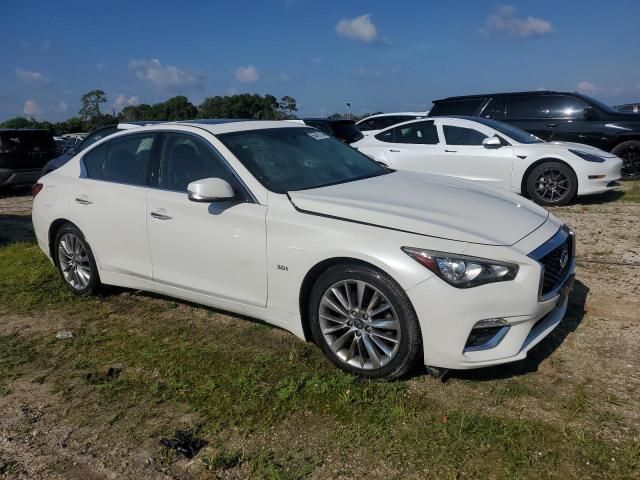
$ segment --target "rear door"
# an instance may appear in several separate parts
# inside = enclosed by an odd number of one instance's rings
[[[73,217],[94,251],[97,260],[103,269],[116,273],[150,279],[152,274],[146,226],[147,219],[145,198],[150,178],[151,159],[157,152],[159,134],[152,132],[122,136],[103,143],[87,151],[81,159],[81,178],[72,184],[68,192]]]
[[[447,119],[438,121],[439,132],[444,142],[443,153],[437,162],[439,173],[454,176],[500,188],[510,188],[513,159],[513,147],[504,141],[505,145],[498,147],[485,147],[482,142],[488,137],[495,136],[497,132],[476,122],[472,122],[461,120]]]
[[[423,121],[400,125],[377,134],[375,138],[379,141],[388,165],[392,168],[406,170],[429,173],[439,173],[438,158],[442,154],[437,131],[432,119]]]

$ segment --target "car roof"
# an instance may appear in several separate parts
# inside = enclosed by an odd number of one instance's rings
[[[356,122],[352,119],[346,119],[342,118],[338,119],[322,118],[316,118],[313,117],[309,118],[305,118],[301,120],[305,122],[308,121],[318,122],[329,123],[333,123]]]
[[[49,133],[49,131],[45,129],[22,128],[0,128],[0,133],[13,132],[42,132]]]
[[[161,126],[181,125],[199,128],[206,130],[213,134],[219,134],[242,131],[279,128],[303,128],[307,126],[293,122],[286,122],[275,120],[254,120],[232,119],[197,119],[195,120],[187,120],[172,122],[163,122]],[[146,125],[139,128],[142,129],[152,129],[155,125]]]
[[[538,95],[555,94],[572,95],[576,95],[576,92],[565,92],[549,90],[536,90],[534,91],[528,91],[508,92],[496,93],[478,94],[459,96],[453,96],[440,99],[432,101],[434,103],[457,100],[473,99],[477,99],[491,97],[495,97],[517,95]]]
[[[427,111],[419,112],[410,112],[406,111],[408,112],[393,112],[383,113],[371,115],[360,120],[357,122],[359,123],[365,120],[373,118],[391,116],[413,115],[414,116],[427,116],[428,112]]]

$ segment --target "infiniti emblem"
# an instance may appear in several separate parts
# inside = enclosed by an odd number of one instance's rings
[[[559,262],[561,269],[564,269],[567,265],[569,261],[569,254],[566,245],[562,250],[559,260]]]

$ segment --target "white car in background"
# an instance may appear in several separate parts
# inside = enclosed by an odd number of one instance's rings
[[[476,117],[437,117],[408,122],[388,128],[373,136],[366,137],[351,145],[376,160],[394,169],[407,170],[451,176],[509,190],[526,196],[539,204],[550,206],[567,204],[576,196],[595,194],[618,188],[621,175],[622,160],[612,154],[588,145],[560,142],[545,142],[519,128],[494,120]]]
[[[383,113],[369,116],[357,122],[356,125],[365,136],[374,135],[378,133],[382,130],[394,125],[412,120],[428,117],[427,116],[429,112],[405,112]]]
[[[314,340],[332,362],[347,371],[368,377],[397,378],[421,360],[435,372],[488,366],[520,360],[559,324],[566,312],[575,264],[574,233],[544,209],[515,195],[445,177],[390,170],[330,136],[302,124],[277,121],[200,121],[153,124],[119,132],[101,139],[35,184],[32,219],[39,246],[57,267],[66,286],[77,295],[93,294],[104,284],[151,291],[261,319],[309,340]]]

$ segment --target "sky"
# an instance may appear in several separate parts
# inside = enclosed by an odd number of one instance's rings
[[[324,116],[347,111],[346,102],[351,102],[353,114],[377,111],[425,111],[436,98],[474,93],[544,89],[581,91],[610,104],[640,101],[640,0],[512,1],[504,3],[472,0],[427,1],[411,0],[325,0],[321,3],[308,0],[111,1],[106,2],[2,0],[0,27],[0,121],[14,116],[29,116],[41,120],[62,120],[77,114],[82,93],[99,88],[107,93],[106,111],[118,111],[127,105],[158,102],[181,93],[197,105],[206,97],[244,92],[296,97],[300,116]]]

